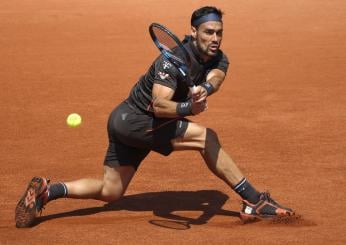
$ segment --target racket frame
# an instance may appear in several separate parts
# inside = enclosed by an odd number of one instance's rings
[[[160,51],[163,56],[178,69],[185,79],[185,81],[189,87],[192,92],[195,87],[196,87],[192,80],[191,80],[189,72],[189,67],[191,63],[191,59],[188,52],[181,42],[173,32],[172,32],[166,27],[158,23],[152,23],[149,27],[149,32],[152,39],[154,43]],[[173,39],[173,40],[182,51],[188,64],[186,64],[183,60],[171,53],[171,52],[167,51],[167,47],[165,45],[161,44],[154,31],[154,28],[157,28],[166,33],[169,37]]]

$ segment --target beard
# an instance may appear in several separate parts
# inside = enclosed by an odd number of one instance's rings
[[[201,55],[202,56],[206,58],[212,58],[216,56],[219,50],[220,44],[218,44],[212,43],[206,46],[201,45],[197,42],[196,41],[197,45],[197,49]]]

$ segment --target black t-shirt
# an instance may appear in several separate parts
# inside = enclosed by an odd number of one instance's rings
[[[143,111],[154,112],[151,106],[152,98],[152,92],[153,84],[157,83],[171,88],[175,91],[172,100],[176,102],[183,102],[189,99],[188,98],[189,88],[183,80],[184,79],[178,70],[167,60],[161,55],[153,62],[146,74],[142,76],[132,89],[129,96],[129,99],[133,105]],[[229,63],[226,55],[220,50],[219,50],[218,54],[209,61],[205,63],[199,58],[198,53],[191,41],[191,37],[187,35],[183,42],[184,45],[191,57],[191,63],[190,76],[195,85],[198,85],[206,81],[206,78],[209,71],[213,69],[219,69],[226,73],[228,68]]]

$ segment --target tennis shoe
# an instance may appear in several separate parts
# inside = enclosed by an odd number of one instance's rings
[[[240,213],[240,217],[242,221],[246,222],[265,219],[274,219],[279,217],[283,217],[292,216],[295,214],[293,210],[289,208],[285,207],[282,206],[275,201],[271,198],[269,193],[265,192],[263,192],[260,196],[260,200],[255,204],[253,204],[245,200],[243,200],[243,205],[242,209]]]
[[[40,214],[43,207],[47,202],[48,198],[48,186],[49,180],[41,177],[34,177],[29,183],[27,188],[23,195],[20,199],[16,207],[15,212],[15,217],[16,227],[20,228],[29,227],[33,225],[38,214]]]

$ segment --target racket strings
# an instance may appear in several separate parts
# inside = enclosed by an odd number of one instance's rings
[[[167,50],[173,52],[173,50],[176,46],[177,48],[177,43],[175,41],[168,33],[164,31],[159,28],[155,28],[154,26],[153,31],[154,32],[156,37],[159,41],[162,46],[163,47]]]
[[[185,65],[187,62],[185,58],[181,58],[181,55],[179,55],[180,48],[174,39],[166,32],[160,29],[160,28],[155,27],[154,26],[153,31],[162,49],[170,58],[179,63],[179,65]]]

